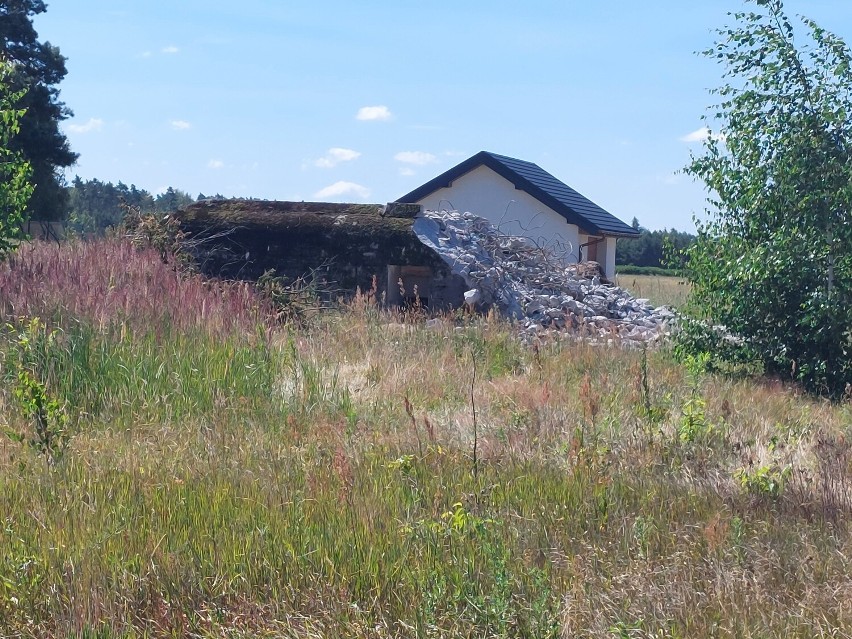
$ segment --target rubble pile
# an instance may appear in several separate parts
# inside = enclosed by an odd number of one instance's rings
[[[618,342],[627,346],[640,346],[659,339],[668,334],[668,326],[676,315],[667,307],[653,307],[644,299],[636,299],[626,291],[605,281],[598,275],[591,276],[588,264],[566,264],[551,252],[537,246],[527,238],[503,235],[487,220],[472,214],[453,211],[426,211],[414,223],[413,230],[420,240],[438,254],[454,272],[465,280],[470,289],[465,295],[466,304],[480,308],[496,307],[503,315],[520,321],[524,336],[531,337],[551,331],[601,342]]]

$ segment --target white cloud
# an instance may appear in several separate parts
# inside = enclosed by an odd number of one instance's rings
[[[405,151],[397,153],[393,158],[397,161],[406,164],[411,164],[419,166],[424,166],[436,162],[436,156],[430,153],[419,151]]]
[[[139,53],[139,57],[144,58],[149,58],[153,55],[151,51],[145,51],[140,54]]]
[[[711,133],[708,127],[705,126],[679,138],[680,141],[688,143],[703,142],[707,140],[711,137],[715,140],[725,142],[725,135],[718,133]]]
[[[406,177],[413,176],[417,173],[412,169],[408,167],[404,167],[399,169],[399,174]]]
[[[356,116],[357,120],[368,121],[385,121],[391,119],[392,115],[388,107],[383,105],[379,105],[377,106],[367,106],[360,108]]]
[[[314,197],[319,198],[334,198],[346,195],[353,195],[361,199],[367,199],[371,193],[369,189],[356,183],[345,181],[339,181],[322,189],[315,193]]]
[[[165,54],[175,54],[179,52],[180,50],[177,46],[171,45],[161,48],[161,52]]]
[[[702,127],[688,134],[681,137],[680,141],[689,143],[698,142],[702,142],[708,139],[710,133],[708,127]]]
[[[216,159],[211,159],[208,163],[208,168],[215,169],[220,169],[224,167],[224,163],[222,160]]]
[[[314,165],[321,168],[331,168],[340,163],[354,160],[361,156],[360,152],[350,149],[335,147],[329,149],[325,156],[315,161]]]
[[[190,129],[192,125],[188,122],[183,120],[173,120],[169,122],[173,129],[178,130],[185,130]]]
[[[83,134],[95,131],[98,131],[102,129],[104,123],[102,119],[96,118],[90,118],[88,121],[82,124],[70,124],[68,127],[69,131],[76,133]]]

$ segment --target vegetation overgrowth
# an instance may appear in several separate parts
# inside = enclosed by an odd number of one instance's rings
[[[63,219],[67,209],[67,195],[62,177],[65,169],[76,162],[78,154],[73,152],[60,124],[74,114],[60,99],[58,85],[66,75],[66,59],[55,45],[40,39],[32,20],[46,11],[47,5],[43,0],[6,0],[0,4],[0,64],[3,68],[0,95],[0,103],[10,95],[17,96],[14,107],[22,111],[15,117],[17,133],[10,141],[8,149],[27,163],[26,177],[21,180],[31,186],[26,202],[26,218],[57,221]],[[7,173],[6,167],[0,163],[0,173]],[[4,205],[0,210],[0,216],[7,214]],[[4,174],[1,185],[10,177]],[[4,156],[3,163],[10,159]]]
[[[97,179],[84,180],[77,175],[67,188],[68,197],[67,228],[70,232],[80,235],[104,235],[110,229],[118,229],[123,223],[128,212],[135,210],[148,215],[164,215],[173,213],[183,207],[195,202],[195,198],[181,190],[170,187],[155,195],[132,184],[129,187],[121,181],[114,185],[110,182],[104,182]],[[207,196],[200,193],[197,199],[202,200]]]
[[[685,172],[701,180],[709,191],[709,219],[697,222],[698,238],[685,252],[685,273],[692,284],[692,300],[685,310],[693,319],[682,323],[680,350],[692,354],[708,354],[710,365],[757,365],[769,374],[793,377],[812,392],[838,398],[852,390],[852,118],[852,51],[843,40],[804,17],[797,29],[785,12],[782,0],[750,0],[753,11],[733,14],[734,24],[717,30],[718,41],[704,54],[721,64],[726,83],[712,93],[719,99],[708,122],[719,130],[708,133],[702,153],[693,157]]]
[[[401,316],[381,311],[368,294],[301,327],[275,323],[266,302],[244,287],[179,276],[159,255],[110,239],[90,244],[36,245],[0,267],[3,330],[0,349],[0,491],[0,636],[45,637],[721,637],[836,637],[852,628],[852,538],[847,525],[852,504],[849,405],[818,401],[780,383],[708,376],[701,361],[680,365],[665,351],[630,351],[559,340],[529,348],[516,339],[513,327],[495,318],[451,317],[428,328],[416,312]]]
[[[14,69],[12,64],[0,58],[0,262],[19,244],[24,235],[22,227],[26,217],[26,208],[33,191],[30,179],[32,173],[31,167],[20,152],[14,149],[13,142],[20,132],[20,120],[26,111],[20,107],[20,101],[25,92],[11,90],[11,81]]]

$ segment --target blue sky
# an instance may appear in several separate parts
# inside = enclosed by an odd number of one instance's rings
[[[170,185],[189,192],[274,199],[390,202],[481,149],[533,161],[625,221],[636,217],[648,228],[692,229],[692,215],[704,211],[703,187],[676,173],[701,146],[691,141],[711,100],[707,90],[720,84],[720,67],[694,54],[713,43],[713,29],[729,22],[726,13],[744,8],[740,0],[561,1],[399,0],[247,0],[224,3],[196,0],[54,0],[34,22],[41,38],[57,45],[68,60],[60,97],[76,114],[62,125],[80,159],[68,176],[126,182],[156,193]],[[787,0],[787,12],[806,15],[852,43],[852,2],[833,0]]]

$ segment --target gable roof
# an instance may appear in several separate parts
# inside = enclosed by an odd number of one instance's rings
[[[534,163],[492,153],[482,151],[398,199],[397,202],[415,203],[442,188],[449,188],[453,181],[480,166],[486,166],[510,182],[518,189],[525,191],[562,216],[570,223],[576,225],[589,234],[628,237],[636,237],[640,233],[582,195]]]

